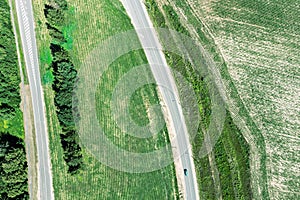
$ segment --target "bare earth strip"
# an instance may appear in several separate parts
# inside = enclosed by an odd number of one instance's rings
[[[28,85],[21,85],[21,94],[22,100],[21,105],[21,109],[23,112],[24,119],[25,137],[25,144],[27,158],[28,168],[28,180],[30,199],[34,200],[38,199],[37,195],[38,191],[37,168],[37,162],[36,149],[35,136],[34,130],[32,105],[31,100],[30,89]]]

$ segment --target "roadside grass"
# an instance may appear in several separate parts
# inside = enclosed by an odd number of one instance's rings
[[[222,195],[224,199],[252,199],[251,182],[251,178],[249,162],[249,156],[250,152],[249,145],[247,144],[240,131],[234,123],[227,112],[227,117],[224,126],[222,134],[220,138],[214,148],[216,162],[219,170],[221,184],[222,190]]]
[[[102,76],[96,93],[97,105],[97,115],[101,126],[109,138],[118,146],[129,151],[140,152],[149,152],[164,146],[168,143],[168,139],[166,126],[154,137],[147,138],[143,139],[131,136],[124,133],[123,132],[114,121],[111,111],[111,102],[112,94],[118,81],[130,70],[135,66],[138,66],[147,63],[146,58],[143,51],[134,51],[120,57],[114,62],[111,65]],[[159,104],[158,98],[155,85],[144,85],[134,92],[131,96],[129,104],[129,113],[132,118],[138,125],[143,126],[149,124],[152,117],[150,116],[158,115],[162,116],[162,113],[151,113],[147,111],[151,105]],[[150,69],[142,75],[146,79],[150,79],[152,76]],[[119,94],[118,98],[125,98],[125,94]],[[128,119],[122,119],[127,123]]]
[[[196,94],[201,118],[200,127],[194,140],[192,141],[195,165],[199,188],[200,197],[204,199],[216,199],[216,185],[220,184],[222,196],[225,199],[252,199],[252,194],[250,185],[251,181],[250,178],[249,153],[249,147],[240,131],[233,122],[229,113],[227,113],[223,131],[222,134],[213,150],[215,154],[215,162],[219,173],[220,183],[214,183],[212,171],[208,156],[201,158],[198,155],[202,145],[204,136],[202,130],[203,129],[208,128],[211,110],[211,102],[206,81],[194,70],[190,63],[178,55],[169,52],[165,52],[168,63],[170,67],[179,72],[191,83]],[[166,24],[170,28],[186,35],[190,35],[184,26],[182,26],[176,13],[170,5],[162,5],[162,13],[153,15],[159,11],[153,11],[153,7],[159,8],[154,0],[147,0],[145,5],[152,5],[151,9],[148,7],[152,20],[157,28],[159,24]],[[158,22],[157,16],[164,16],[164,21],[160,18]],[[208,38],[204,42],[208,47]],[[205,38],[203,34],[201,37]]]
[[[211,166],[210,167],[208,155],[207,156],[200,158],[198,155],[201,148],[204,137],[202,132],[199,128],[199,130],[197,134],[192,142],[194,158],[195,167],[196,169],[196,173],[199,191],[199,196],[204,199],[216,199],[216,190],[213,178]]]
[[[51,40],[44,24],[43,6],[46,1],[42,0],[38,0],[34,5],[36,20],[38,25],[36,30],[40,55],[41,73],[43,78],[48,123],[53,179],[54,192],[57,199],[87,199],[178,199],[179,194],[177,184],[174,165],[172,164],[160,170],[147,173],[127,173],[115,170],[102,164],[86,149],[82,146],[83,162],[83,169],[77,174],[71,176],[67,171],[67,167],[64,161],[63,152],[60,141],[61,128],[57,118],[53,99],[54,93],[51,86],[52,75],[48,67],[52,59],[47,48]],[[119,1],[115,0],[111,1],[106,0],[101,2],[94,0],[87,3],[83,0],[69,1],[70,11],[67,18],[70,19],[70,25],[64,29],[64,33],[68,41],[64,47],[68,49],[75,67],[78,69],[85,58],[94,47],[100,42],[111,36],[133,28]],[[106,102],[111,100],[111,96],[115,85],[122,76],[131,69],[136,66],[147,63],[145,56],[143,51],[135,51],[124,55],[111,64],[100,80],[96,95],[97,105],[97,115],[99,120],[100,126],[104,127],[107,135],[116,145],[129,151],[140,152],[148,152],[165,145],[169,143],[167,131],[165,127],[154,137],[143,140],[123,134],[112,119],[110,108]],[[147,85],[138,89],[131,97],[129,104],[130,115],[135,122],[140,125],[148,124],[151,120],[148,110],[150,106],[159,102],[157,97],[155,85]]]

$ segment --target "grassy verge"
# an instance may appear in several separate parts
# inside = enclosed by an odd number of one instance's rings
[[[250,153],[249,146],[244,139],[242,135],[236,126],[232,121],[231,117],[227,116],[224,126],[223,132],[219,140],[214,149],[215,153],[216,162],[219,170],[222,190],[222,195],[224,199],[235,199],[233,198],[242,199],[252,199],[252,195],[250,183],[251,183],[251,178],[249,162],[249,155]]]
[[[38,25],[37,30],[39,37],[39,51],[41,56],[40,61],[44,80],[45,99],[49,129],[51,156],[53,175],[53,181],[55,196],[58,199],[174,199],[178,198],[178,193],[175,173],[173,164],[165,168],[153,172],[141,174],[134,174],[117,171],[110,168],[102,164],[89,153],[88,150],[82,147],[83,167],[77,174],[71,175],[68,172],[67,166],[64,161],[64,156],[63,149],[60,143],[60,135],[62,131],[57,117],[53,99],[55,94],[51,86],[51,82],[52,76],[48,68],[52,60],[48,47],[49,47],[51,40],[46,29],[43,8],[46,1],[40,0],[34,6],[37,23]],[[81,63],[93,48],[100,42],[113,35],[132,28],[129,18],[125,15],[118,1],[91,1],[87,3],[84,1],[78,0],[69,2],[70,11],[66,18],[77,23],[71,26],[63,28],[64,37],[70,39],[64,47],[71,56],[75,68],[79,68]],[[137,65],[146,63],[145,56],[141,51],[136,51],[125,55],[116,60],[107,70],[100,81],[96,95],[97,101],[97,113],[100,125],[106,128],[108,136],[114,143],[122,148],[132,151],[141,152],[147,152],[164,145],[169,142],[165,128],[156,138],[151,138],[145,141],[141,141],[137,139],[128,137],[121,132],[111,119],[110,109],[105,102],[111,100],[111,96],[112,90],[117,82],[124,74]],[[148,106],[158,102],[156,91],[153,85],[142,87],[133,94],[130,103],[130,113],[134,121],[139,124],[146,124],[151,120],[147,112]],[[120,9],[115,8],[117,4]]]
[[[249,147],[238,128],[233,123],[230,115],[227,114],[222,135],[219,139],[217,144],[214,148],[216,164],[220,175],[220,182],[223,199],[232,199],[236,198],[241,199],[251,199],[252,195],[250,185]],[[205,80],[201,78],[189,63],[179,56],[165,51],[169,65],[186,77],[189,82],[191,83],[198,98],[198,104],[201,117],[201,122],[198,134],[193,142],[193,151],[195,155],[198,155],[204,137],[201,129],[207,127],[209,122],[211,110],[210,99],[209,92]],[[205,199],[216,199],[216,194],[214,182],[212,176],[212,172],[208,157],[201,158],[195,157],[195,162],[199,187],[200,196]],[[155,16],[153,11],[149,9],[149,12],[155,25],[158,26],[160,22],[157,21],[157,16],[164,16],[165,19],[159,21],[164,21],[170,28],[187,35],[190,35],[188,31],[182,26],[176,13],[170,5],[163,5],[162,8],[164,14],[160,14]],[[154,0],[147,0],[146,2],[159,9]],[[204,42],[207,46],[209,40],[205,39],[204,33],[200,36],[204,39]]]
[[[97,112],[101,127],[103,127],[104,131],[108,136],[118,146],[129,151],[140,152],[149,152],[154,150],[154,148],[159,148],[165,146],[168,141],[167,131],[166,126],[154,137],[143,139],[134,137],[123,133],[113,119],[111,111],[110,101],[113,91],[118,81],[130,70],[135,66],[137,66],[148,63],[143,51],[135,51],[128,54],[126,54],[117,59],[103,75],[96,93],[98,112]],[[141,87],[132,94],[129,105],[129,111],[132,119],[137,125],[144,126],[149,124],[152,119],[151,115],[155,113],[149,113],[149,109],[151,105],[159,104],[158,98],[155,85],[146,85]],[[145,71],[145,77],[151,78],[151,73],[149,69],[148,73]],[[124,98],[126,94],[120,94],[120,98]],[[162,113],[157,113],[156,115],[162,116]]]

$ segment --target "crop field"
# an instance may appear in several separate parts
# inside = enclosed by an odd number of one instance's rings
[[[258,1],[232,0],[230,1],[224,1],[190,2],[194,14],[203,21],[213,37],[225,60],[230,74],[240,96],[250,115],[265,139],[267,156],[266,161],[269,195],[271,199],[299,199],[300,194],[299,189],[300,182],[299,177],[299,147],[300,143],[299,136],[299,110],[300,106],[299,95],[299,52],[300,48],[299,43],[300,38],[299,11],[300,1],[289,2],[285,1]]]
[[[43,11],[46,1],[40,0],[33,4],[36,16],[38,41],[45,94],[46,108],[47,109],[53,177],[54,192],[57,199],[154,199],[179,199],[179,193],[173,164],[159,170],[147,173],[128,173],[115,170],[102,164],[83,146],[81,148],[82,157],[83,161],[81,169],[75,174],[71,175],[68,171],[68,167],[65,162],[64,157],[64,151],[61,145],[60,136],[62,132],[62,128],[58,119],[54,100],[55,94],[51,86],[53,82],[53,75],[50,66],[53,58],[49,50],[50,42],[53,42],[45,25],[45,20]],[[111,36],[124,31],[133,29],[129,19],[122,8],[120,2],[116,0],[92,1],[77,0],[68,2],[69,9],[66,18],[70,20],[69,24],[63,28],[67,42],[63,44],[68,51],[75,68],[79,69],[84,60],[97,44]],[[96,111],[100,126],[102,126],[108,138],[117,146],[123,149],[134,152],[149,152],[154,150],[169,143],[166,126],[155,137],[144,139],[140,139],[129,136],[123,133],[118,127],[111,113],[110,102],[115,85],[133,67],[148,63],[143,52],[139,50],[127,53],[116,59],[107,69],[102,75],[95,95],[97,111]],[[129,104],[129,113],[134,122],[142,126],[151,123],[153,113],[149,111],[150,106],[154,105],[159,103],[155,85],[150,84],[141,87],[132,94]]]
[[[225,61],[225,65],[219,67],[230,99],[229,104],[229,111],[235,115],[233,121],[237,125],[250,146],[251,185],[253,190],[253,198],[258,199],[300,199],[299,188],[300,184],[299,173],[299,157],[300,147],[299,123],[300,119],[299,114],[300,103],[299,99],[300,85],[299,57],[300,53],[299,17],[300,13],[300,1],[290,1],[276,0],[272,1],[258,0],[249,1],[245,0],[216,0],[212,1],[208,0],[199,1],[159,0],[158,4],[162,9],[162,5],[169,5],[173,7],[185,28],[195,38],[212,54],[216,52],[220,55],[214,58],[215,62]]]

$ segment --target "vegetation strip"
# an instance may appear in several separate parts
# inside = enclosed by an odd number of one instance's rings
[[[15,40],[12,25],[11,23],[10,10],[7,0],[0,0],[0,27],[1,31],[0,48],[0,82],[1,86],[0,91],[0,163],[0,172],[1,176],[0,181],[0,199],[29,199],[28,188],[27,165],[24,142],[23,115],[20,109],[20,87],[19,89],[20,79],[17,54]]]
[[[51,54],[51,62],[49,62],[50,66],[47,76],[44,80],[47,83],[53,83],[52,87],[55,92],[54,102],[57,109],[56,113],[62,129],[62,133],[60,136],[62,146],[64,150],[64,158],[69,168],[69,173],[74,174],[81,168],[82,162],[82,157],[81,148],[78,143],[79,138],[76,130],[73,115],[72,104],[73,90],[77,75],[77,72],[69,57],[68,51],[66,47],[67,40],[67,36],[63,34],[62,29],[66,23],[65,14],[64,12],[68,9],[66,0],[55,0],[48,4],[45,4],[44,13],[47,20],[46,26],[52,39],[50,46]]]

